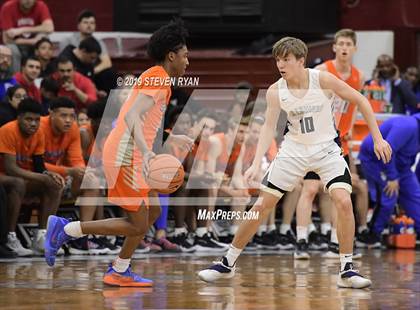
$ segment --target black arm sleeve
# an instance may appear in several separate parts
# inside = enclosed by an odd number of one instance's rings
[[[41,173],[42,173],[47,170],[46,169],[44,164],[44,160],[42,155],[35,155],[34,154],[33,159],[34,172]]]

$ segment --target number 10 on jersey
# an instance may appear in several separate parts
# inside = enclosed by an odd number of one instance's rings
[[[304,117],[304,118],[300,120],[301,130],[302,134],[304,134],[312,132],[315,130],[314,127],[313,117]]]

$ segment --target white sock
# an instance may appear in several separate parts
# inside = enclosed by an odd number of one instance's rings
[[[230,243],[229,249],[226,255],[225,256],[228,262],[228,264],[231,268],[234,265],[239,255],[241,254],[242,250],[235,247],[231,244]]]
[[[188,232],[186,228],[184,227],[180,228],[175,228],[174,235],[177,236],[181,235],[182,234],[187,234]]]
[[[37,234],[36,233],[37,239],[38,239],[45,236],[46,234],[46,229],[38,229]]]
[[[77,238],[83,237],[84,235],[82,232],[81,228],[80,221],[73,221],[75,222],[71,222],[64,226],[64,230],[66,234],[72,237]]]
[[[341,267],[341,271],[343,271],[347,263],[352,263],[352,258],[353,254],[341,254],[340,252],[340,259]]]
[[[332,228],[331,231],[331,236],[330,241],[333,243],[337,244],[339,243],[338,241],[337,232],[336,228]]]
[[[304,226],[298,226],[296,227],[297,235],[297,241],[302,240],[308,241],[308,227]]]
[[[267,225],[261,225],[258,227],[257,234],[259,236],[263,236],[261,235],[267,231]]]
[[[309,235],[314,231],[316,231],[316,228],[314,224],[312,223],[310,223],[308,227],[308,235]]]
[[[280,234],[284,234],[283,235],[287,234],[288,231],[291,230],[291,225],[289,224],[281,224],[280,227]]]
[[[267,229],[268,232],[271,232],[276,230],[276,225],[274,224],[272,224],[268,226]]]
[[[238,230],[239,226],[237,225],[232,225],[230,228],[230,234],[235,235]]]
[[[124,273],[128,268],[130,264],[131,260],[132,259],[122,259],[119,257],[117,257],[113,263],[113,269],[119,273]]]
[[[201,238],[202,237],[208,232],[207,227],[199,227],[197,228],[196,229],[196,235]]]
[[[9,232],[8,235],[9,236],[13,238],[13,239],[17,238],[16,233],[17,232]]]
[[[326,223],[321,223],[321,234],[323,235],[327,235],[328,231],[331,231],[331,223],[325,222]]]
[[[358,232],[359,234],[363,232],[365,230],[367,230],[367,225],[362,225],[358,227]]]

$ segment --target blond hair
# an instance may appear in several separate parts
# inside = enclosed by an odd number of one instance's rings
[[[336,44],[339,38],[341,37],[350,38],[353,42],[354,45],[356,45],[357,41],[357,37],[355,31],[354,31],[351,29],[345,28],[347,29],[342,29],[336,32],[335,36],[334,37],[334,43]]]
[[[284,37],[275,43],[272,50],[272,54],[275,58],[280,57],[285,57],[289,54],[295,55],[296,59],[304,58],[306,60],[308,49],[305,43],[301,40],[297,38],[291,37]]]

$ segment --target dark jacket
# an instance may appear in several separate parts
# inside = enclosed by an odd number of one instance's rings
[[[17,116],[17,112],[7,100],[3,100],[5,101],[0,102],[0,127],[7,123],[11,121],[16,120]]]
[[[391,102],[393,106],[392,113],[396,113],[405,114],[408,107],[417,108],[417,99],[415,94],[412,89],[411,84],[407,81],[403,79],[398,80],[392,84],[391,95]]]

